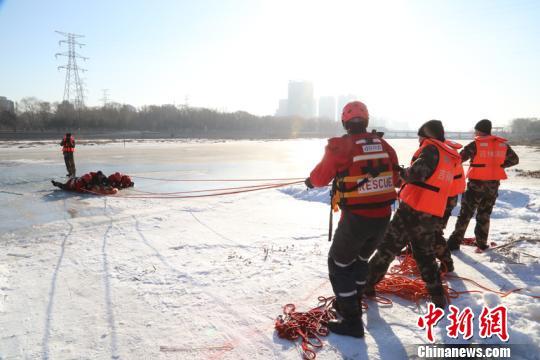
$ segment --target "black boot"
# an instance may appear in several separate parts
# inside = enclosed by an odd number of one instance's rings
[[[343,318],[341,319],[333,319],[328,321],[328,329],[332,332],[336,334],[350,336],[357,338],[361,338],[364,337],[364,330],[361,318],[361,309],[358,304],[357,298],[353,296],[344,300],[342,299],[336,299],[338,311]]]
[[[489,248],[489,244],[488,246],[487,243],[479,243],[477,240],[475,243],[478,248],[483,251]]]
[[[432,288],[431,289],[428,285],[427,287],[429,294],[430,292],[431,301],[436,307],[441,309],[445,309],[447,303],[443,287],[441,286],[436,286]]]
[[[434,295],[436,296],[431,296],[431,300],[432,302],[436,307],[444,310],[446,306],[446,299],[444,295]]]
[[[460,242],[456,239],[451,236],[448,240],[447,243],[448,249],[451,251],[455,251],[460,249]]]

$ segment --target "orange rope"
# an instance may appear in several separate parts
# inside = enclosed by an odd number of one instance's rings
[[[186,196],[186,195],[177,196],[173,195],[163,195],[158,193],[154,195],[150,194],[146,195],[135,195],[103,194],[95,192],[88,190],[82,190],[95,195],[108,196],[112,196],[118,198],[131,198],[154,199],[177,199],[198,198],[228,195],[244,193],[262,190],[271,189],[292,185],[302,183],[304,180],[291,182],[275,184],[264,184],[260,186],[252,188],[248,187],[229,188],[236,191],[226,191],[214,192],[209,194],[195,195]],[[218,191],[218,189],[214,190],[210,189],[202,192],[207,192]],[[184,193],[196,193],[202,191],[188,191]]]
[[[189,191],[167,192],[152,192],[144,191],[136,189],[129,189],[131,191],[144,194],[157,195],[173,195],[182,194],[197,193],[206,192],[221,191],[234,190],[247,189],[264,187],[276,185],[280,184],[273,184],[268,183],[264,184],[235,187],[219,188],[210,189],[194,190]]]
[[[171,179],[157,178],[137,176],[131,176],[132,178],[136,178],[150,180],[160,181],[183,182],[244,182],[267,181],[288,181],[301,180],[305,180],[305,178],[275,178],[243,179]]]

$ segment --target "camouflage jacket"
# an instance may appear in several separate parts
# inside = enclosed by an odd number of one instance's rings
[[[434,172],[437,167],[439,159],[439,153],[437,149],[434,145],[427,145],[422,151],[417,158],[413,162],[410,167],[404,169],[400,174],[403,180],[408,183],[415,182],[423,182],[431,176]]]

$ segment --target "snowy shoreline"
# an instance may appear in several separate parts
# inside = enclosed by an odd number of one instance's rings
[[[70,358],[257,359],[301,359],[295,345],[276,336],[272,322],[286,303],[295,303],[300,311],[316,306],[317,296],[333,294],[327,278],[328,189],[307,190],[302,186],[205,199],[129,199],[71,194],[53,190],[47,179],[64,173],[63,162],[55,144],[25,149],[0,149],[0,190],[21,194],[0,193],[5,205],[1,213],[0,260],[0,358]],[[296,177],[307,173],[322,155],[325,140],[290,140],[276,142],[254,141],[170,144],[166,143],[114,144],[81,147],[77,155],[79,171],[102,169],[108,172],[118,170],[164,178]],[[486,292],[464,294],[451,302],[461,309],[469,305],[477,317],[483,305],[506,304],[511,344],[526,344],[521,350],[516,348],[512,358],[535,359],[540,352],[540,301],[526,294],[540,294],[540,271],[538,243],[521,241],[503,252],[492,250],[477,255],[472,247],[464,247],[455,255],[456,273],[497,290],[524,289],[505,297]],[[392,296],[393,307],[386,307],[371,301],[364,316],[367,332],[364,341],[332,335],[323,338],[324,346],[317,354],[319,359],[367,358],[374,359],[408,359],[416,344],[426,343],[423,331],[416,326],[416,320],[425,310],[425,302],[418,305]],[[502,245],[521,238],[540,239],[540,179],[519,178],[514,170],[509,172],[510,179],[502,184],[492,219],[490,240]],[[136,179],[136,189],[160,192],[185,190],[188,185]],[[537,153],[533,148],[515,147],[522,160],[518,168],[537,171]],[[401,163],[406,163],[416,144],[412,140],[391,141],[398,151]],[[447,338],[444,320],[435,329],[437,344],[468,342]],[[478,290],[472,285],[453,278],[448,284],[456,290]],[[480,339],[476,331],[472,341],[483,344],[505,344],[496,338]],[[452,231],[456,220],[452,216],[445,235]],[[472,235],[473,219],[466,235]]]

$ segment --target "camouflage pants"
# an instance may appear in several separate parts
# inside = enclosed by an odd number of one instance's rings
[[[76,174],[75,164],[74,160],[74,156],[73,152],[64,152],[63,154],[67,171],[70,176],[75,176]]]
[[[401,251],[406,244],[410,242],[413,254],[427,289],[432,296],[442,296],[443,292],[443,288],[441,283],[439,269],[435,259],[434,244],[434,235],[440,222],[440,218],[424,213],[416,211],[406,204],[401,202],[399,207],[391,221],[388,229],[381,243],[377,249],[377,253],[369,261],[366,291],[371,291],[378,282],[383,278],[387,271],[390,264]]]
[[[444,237],[444,230],[446,227],[450,216],[453,210],[457,204],[458,196],[448,197],[445,211],[443,217],[439,219],[435,233],[435,239],[434,248],[436,257],[444,264],[448,265],[453,263],[451,256],[450,250],[448,248],[446,241]]]
[[[489,232],[490,220],[490,216],[498,195],[499,181],[489,181],[469,180],[466,191],[463,195],[461,203],[461,208],[454,231],[449,240],[461,243],[463,239],[470,220],[476,211],[476,225],[474,230],[476,241],[478,245],[486,245]]]

